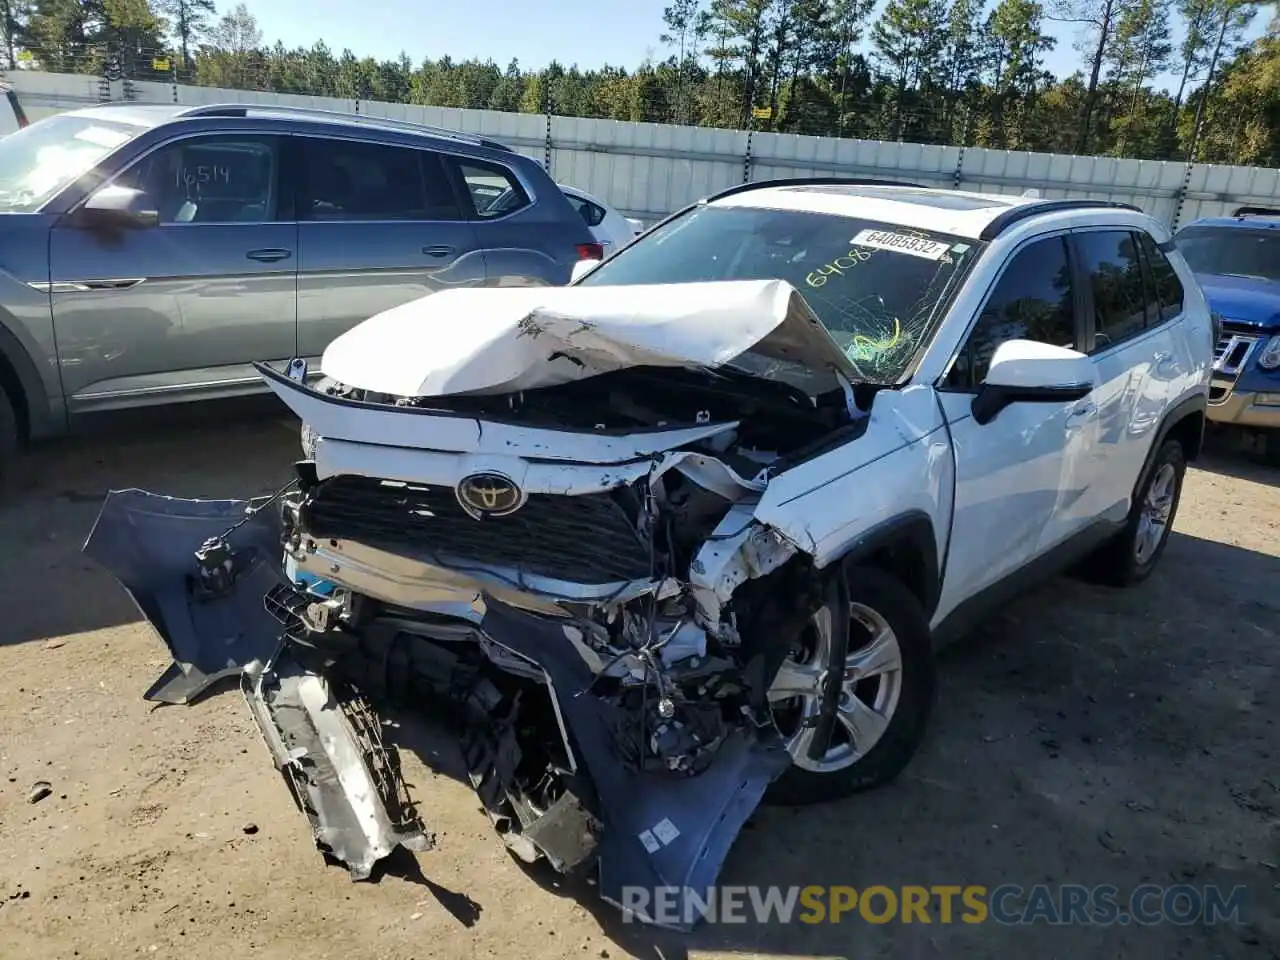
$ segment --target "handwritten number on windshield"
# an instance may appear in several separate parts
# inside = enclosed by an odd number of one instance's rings
[[[871,251],[867,250],[850,249],[847,253],[835,258],[830,262],[809,273],[806,277],[806,282],[810,287],[819,288],[823,286],[828,282],[828,278],[833,275],[843,276],[843,271],[850,269],[868,260],[875,254]]]

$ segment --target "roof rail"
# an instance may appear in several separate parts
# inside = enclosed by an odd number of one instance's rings
[[[981,231],[979,239],[983,241],[990,241],[999,236],[1002,232],[1020,221],[1045,213],[1078,209],[1120,209],[1142,213],[1141,209],[1135,205],[1119,202],[1082,199],[1054,199],[1028,203],[1010,207],[992,220]]]
[[[705,198],[702,202],[709,202],[742,193],[760,189],[791,186],[889,186],[928,189],[925,185],[913,182],[866,178],[830,177],[795,177],[755,181],[739,184]]]
[[[321,120],[338,120],[343,122],[373,124],[391,128],[434,135],[474,144],[488,148],[510,152],[511,148],[505,144],[479,135],[428,124],[400,119],[289,105],[267,104],[205,104],[184,109],[179,115],[186,118],[199,117],[247,117],[250,111],[259,111],[265,114],[284,114],[304,118],[309,117]]]
[[[1242,218],[1250,216],[1280,216],[1280,209],[1251,206],[1243,206],[1236,209],[1231,215],[1234,218]]]

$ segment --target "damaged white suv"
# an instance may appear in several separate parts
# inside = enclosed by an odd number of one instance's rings
[[[429,836],[410,801],[371,704],[395,701],[457,723],[473,785],[512,851],[568,872],[590,871],[603,897],[626,907],[625,888],[706,890],[740,828],[765,793],[796,804],[838,797],[894,778],[919,746],[934,693],[934,648],[1027,581],[1079,561],[1082,572],[1119,585],[1146,578],[1165,548],[1187,464],[1200,450],[1214,340],[1209,308],[1164,226],[1133,208],[1096,202],[1015,198],[858,181],[787,181],[743,185],[678,213],[568,287],[450,290],[378,315],[334,341],[323,356],[323,387],[311,388],[303,365],[260,373],[306,425],[306,458],[277,504],[178,500],[130,490],[111,494],[85,549],[113,571],[167,641],[176,662],[147,695],[184,703],[219,676],[242,674],[247,699],[321,846],[361,877],[397,844],[422,849]]]

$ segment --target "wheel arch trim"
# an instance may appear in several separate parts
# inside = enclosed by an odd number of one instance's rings
[[[1175,404],[1165,416],[1148,451],[1132,491],[1130,503],[1134,502],[1151,475],[1159,452],[1170,435],[1179,425],[1192,417],[1199,416],[1202,436],[1207,415],[1207,395],[1198,393]],[[1200,442],[1195,449],[1183,451],[1188,460],[1193,460],[1199,451]]]
[[[12,372],[23,395],[19,401],[25,406],[27,437],[33,439],[50,435],[59,432],[42,379],[32,358],[17,337],[4,323],[0,321],[0,364]],[[23,411],[18,410],[19,417]]]
[[[855,567],[863,565],[883,552],[907,549],[911,558],[918,562],[919,568],[908,573],[892,567],[884,571],[900,577],[907,588],[920,600],[926,619],[931,618],[936,610],[941,596],[941,574],[934,525],[928,514],[921,510],[909,510],[871,526],[834,562],[847,574]]]

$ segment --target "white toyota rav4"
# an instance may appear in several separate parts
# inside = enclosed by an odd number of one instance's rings
[[[260,372],[307,426],[297,482],[270,511],[258,503],[175,500],[132,491],[111,494],[86,549],[115,572],[168,642],[176,663],[148,695],[185,702],[217,676],[241,672],[254,714],[324,847],[361,876],[396,844],[425,845],[422,823],[407,809],[364,699],[440,706],[461,727],[471,780],[513,852],[566,870],[596,870],[601,895],[645,917],[624,889],[705,888],[745,819],[765,794],[796,804],[838,797],[894,778],[919,746],[934,694],[934,648],[1032,577],[1076,564],[1083,573],[1120,586],[1145,579],[1165,549],[1187,463],[1200,452],[1215,334],[1208,305],[1163,225],[1131,207],[1090,201],[1024,199],[860,181],[814,180],[745,184],[677,213],[567,287],[445,291],[374,317],[333,342],[323,357],[323,386],[311,388],[303,365]]]

